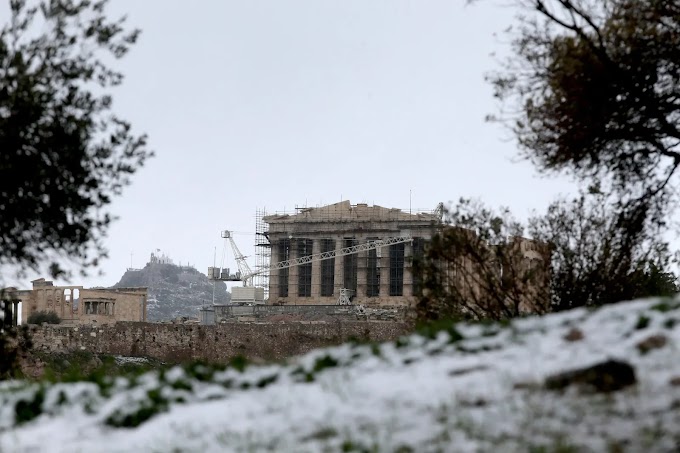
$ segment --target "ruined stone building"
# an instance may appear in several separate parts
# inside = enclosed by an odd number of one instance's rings
[[[413,273],[413,258],[423,254],[426,245],[435,233],[446,227],[441,223],[441,212],[416,213],[365,204],[352,205],[348,200],[322,207],[305,208],[293,215],[270,215],[263,218],[269,228],[267,233],[271,249],[271,264],[361,244],[372,241],[409,235],[413,240],[353,254],[322,260],[313,260],[308,263],[282,269],[270,268],[268,305],[303,305],[316,304],[331,305],[337,303],[342,287],[351,290],[353,304],[368,306],[414,306],[422,292],[422,279]],[[540,253],[533,241],[523,238],[514,238],[512,242],[511,260],[521,263],[516,269],[523,266],[544,267],[549,263],[544,253]],[[544,278],[536,288],[525,288],[525,294],[543,293],[547,290],[548,280]],[[470,295],[483,296],[481,287],[470,287]],[[523,302],[523,310],[532,311],[530,304]]]
[[[428,250],[427,266],[423,270],[427,288],[424,294],[423,316],[436,318],[442,312],[444,316],[500,319],[532,313],[546,313],[550,308],[550,249],[547,244],[516,236],[509,236],[493,244],[482,238],[473,231],[458,227],[446,226],[441,229],[441,236],[435,247]]]
[[[353,304],[360,304],[368,306],[391,305],[410,306],[415,302],[418,291],[418,282],[412,271],[412,257],[422,249],[425,240],[431,238],[439,221],[438,215],[434,213],[409,213],[401,210],[363,204],[352,205],[348,200],[322,207],[306,208],[293,215],[270,215],[263,218],[268,226],[268,236],[271,246],[271,262],[273,263],[361,244],[376,240],[410,235],[414,240],[380,248],[305,264],[283,269],[272,269],[269,276],[269,304],[326,304],[331,305],[337,302],[342,287],[351,290]]]
[[[8,288],[5,292],[4,298],[12,302],[15,311],[20,302],[22,323],[26,323],[31,314],[38,311],[56,312],[64,324],[89,324],[95,322],[99,324],[110,324],[119,321],[146,321],[147,305],[147,288],[98,288],[88,289],[81,286],[56,286],[50,281],[40,278],[32,282],[33,286],[32,290],[19,290],[15,288]]]
[[[0,330],[4,328],[11,328],[17,326],[18,322],[19,302],[18,300],[0,300]],[[3,295],[4,298],[4,292]]]

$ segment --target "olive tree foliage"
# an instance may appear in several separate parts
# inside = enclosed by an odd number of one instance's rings
[[[671,269],[678,259],[670,252],[669,245],[663,238],[665,227],[663,221],[646,215],[638,210],[622,211],[612,208],[612,196],[601,193],[589,193],[572,200],[562,199],[551,204],[545,215],[536,216],[529,220],[528,234],[536,240],[550,245],[550,289],[552,309],[557,311],[583,306],[596,306],[651,296],[672,296],[678,292],[677,279]]]
[[[418,318],[422,321],[445,319],[506,319],[532,313],[538,314],[584,306],[596,306],[648,296],[671,296],[678,293],[677,278],[670,269],[677,260],[671,253],[661,233],[664,229],[663,223],[637,210],[619,212],[613,205],[612,196],[601,193],[589,193],[572,200],[561,199],[551,204],[545,214],[535,215],[527,221],[526,227],[512,216],[508,209],[492,210],[480,202],[463,200],[446,211],[444,223],[428,245],[422,258],[414,263],[416,274],[422,279],[423,293],[417,306]],[[628,226],[639,224],[634,235]]]
[[[675,174],[680,164],[680,2],[664,0],[515,0],[520,9],[519,23],[511,29],[512,56],[505,61],[501,70],[489,76],[502,107],[496,118],[511,127],[523,155],[544,172],[562,171],[616,194],[621,208],[646,210],[645,205],[657,197],[666,197],[673,190]]]
[[[509,126],[520,147],[520,152],[544,173],[564,172],[589,186],[589,192],[574,200],[555,201],[546,214],[531,219],[526,234],[540,244],[546,244],[549,264],[548,305],[553,310],[610,303],[650,295],[665,295],[677,293],[676,278],[668,269],[673,260],[667,243],[662,239],[674,204],[675,177],[680,161],[680,2],[663,0],[515,0],[521,11],[517,25],[510,29],[513,51],[498,73],[489,76],[501,105],[500,114],[492,118]],[[445,228],[433,241],[423,260],[426,293],[421,302],[421,318],[432,318],[436,314],[452,315],[473,313],[475,317],[513,316],[520,312],[512,309],[514,285],[492,284],[495,270],[483,263],[496,263],[494,252],[504,249],[490,246],[507,236],[521,234],[523,227],[482,207],[470,213],[464,205],[453,208],[452,224],[463,229]],[[471,260],[470,274],[482,297],[469,293],[467,282],[444,269],[461,259]],[[490,313],[486,307],[503,308],[497,313]],[[476,231],[477,235],[459,234],[467,230]]]
[[[28,326],[21,326],[16,329],[11,329],[0,334],[0,357],[3,357],[0,361],[0,381],[7,379],[13,379],[21,376],[20,361],[21,356],[25,355],[32,347],[32,341],[30,337]]]
[[[27,324],[35,324],[40,325],[44,323],[51,324],[60,324],[61,320],[56,312],[52,311],[41,310],[34,312],[29,315],[27,320]]]
[[[102,240],[112,219],[107,207],[130,181],[130,176],[152,155],[146,148],[146,136],[133,134],[130,124],[113,113],[111,89],[121,84],[124,76],[110,66],[125,55],[138,38],[139,30],[125,30],[124,19],[110,20],[105,15],[106,1],[72,0],[46,0],[40,1],[10,0],[10,18],[0,29],[0,175],[0,266],[32,270],[49,263],[53,277],[65,271],[56,262],[65,259],[76,263],[81,269],[95,265],[106,253]]]
[[[527,243],[522,241],[524,227],[505,208],[495,212],[477,201],[462,198],[456,205],[445,210],[443,223],[425,249],[424,256],[414,262],[415,272],[422,280],[423,293],[417,306],[417,316],[422,321],[434,321],[442,319],[485,319],[498,320],[516,317],[528,312],[544,313],[550,310],[546,247],[535,246],[529,259],[524,252]]]

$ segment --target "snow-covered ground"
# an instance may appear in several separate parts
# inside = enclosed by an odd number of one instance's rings
[[[431,338],[416,335],[381,345],[347,345],[315,351],[281,365],[233,367],[217,371],[200,366],[172,369],[164,373],[151,372],[134,379],[118,378],[99,383],[39,384],[12,382],[0,384],[0,452],[144,451],[285,452],[358,451],[395,452],[562,451],[680,452],[680,301],[647,300],[624,303],[594,311],[582,309],[547,316],[514,320],[508,325],[458,325]],[[587,366],[609,359],[623,360],[634,367],[638,384],[610,393],[596,392],[582,386],[570,386],[560,391],[545,389],[547,376]]]

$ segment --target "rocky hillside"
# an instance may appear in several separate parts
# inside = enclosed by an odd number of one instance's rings
[[[201,305],[213,303],[213,282],[193,267],[179,266],[173,264],[155,263],[148,263],[142,270],[128,270],[113,287],[137,287],[142,286],[148,288],[148,308],[147,319],[152,322],[170,320],[179,317],[198,317],[198,309]],[[215,282],[215,303],[226,303],[231,299],[224,282]]]

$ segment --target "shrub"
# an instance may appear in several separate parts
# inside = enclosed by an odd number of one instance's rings
[[[0,332],[0,380],[17,378],[22,376],[19,364],[19,358],[23,355],[31,348],[32,344],[29,332],[25,325]]]
[[[52,311],[38,311],[29,315],[27,321],[28,324],[37,324],[39,325],[44,323],[53,324],[60,324],[61,320],[57,313]]]

